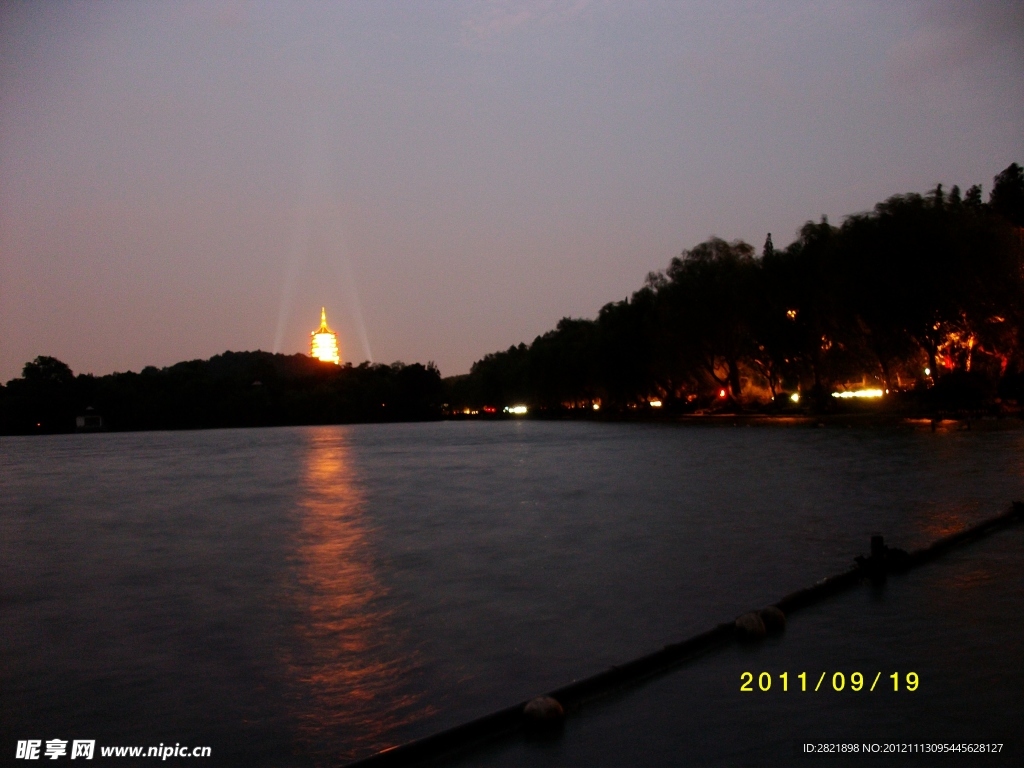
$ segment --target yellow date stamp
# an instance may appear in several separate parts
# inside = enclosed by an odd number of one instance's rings
[[[917,672],[893,672],[884,676],[882,671],[875,672],[872,680],[871,673],[867,675],[859,671],[847,672],[842,671],[814,673],[801,672],[791,676],[789,672],[773,673],[765,671],[758,673],[745,671],[740,674],[740,692],[747,692],[809,692],[829,691],[838,692],[874,692],[876,689],[895,692],[914,692],[919,689],[921,681]]]

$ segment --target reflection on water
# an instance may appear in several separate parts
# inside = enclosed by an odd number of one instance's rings
[[[385,610],[380,607],[384,591],[374,572],[363,500],[355,479],[344,438],[336,432],[311,432],[299,506],[301,525],[294,559],[295,597],[298,610],[297,641],[285,662],[296,691],[299,748],[302,753],[335,760],[355,758],[390,745],[387,733],[428,713],[417,709],[417,696],[402,690],[402,676],[413,667],[414,659],[401,655]]]
[[[954,572],[946,581],[954,588],[964,591],[985,587],[997,580],[997,571],[993,568],[972,567],[972,568]]]
[[[975,509],[958,507],[951,509],[947,508],[930,510],[927,516],[921,522],[919,528],[925,540],[928,545],[937,539],[957,533],[970,525],[972,520],[977,519],[977,513]]]

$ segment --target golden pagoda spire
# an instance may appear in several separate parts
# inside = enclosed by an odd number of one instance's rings
[[[325,307],[322,307],[320,327],[311,333],[311,356],[322,361],[340,365],[340,350],[336,333],[330,330],[327,324]]]

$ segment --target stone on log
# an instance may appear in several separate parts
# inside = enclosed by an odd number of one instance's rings
[[[562,705],[555,699],[549,696],[540,696],[531,700],[524,706],[523,713],[528,728],[539,731],[545,731],[556,730],[562,726],[565,715],[565,711]]]
[[[766,637],[766,630],[764,622],[761,617],[757,612],[749,612],[742,615],[735,620],[735,628],[740,640],[749,641],[756,641]]]

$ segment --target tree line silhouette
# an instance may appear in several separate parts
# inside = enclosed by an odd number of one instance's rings
[[[850,216],[838,228],[826,220],[806,223],[790,246],[776,250],[769,233],[760,256],[749,243],[712,238],[684,252],[627,299],[603,306],[594,320],[567,318],[532,342],[488,355],[474,364],[469,375],[446,380],[454,411],[522,403],[550,414],[594,407],[621,412],[659,402],[665,413],[715,409],[827,409],[838,405],[832,391],[878,388],[889,394],[885,401],[923,409],[978,409],[1024,397],[1024,272],[1024,170],[1015,162],[997,176],[988,202],[983,202],[981,187],[942,189],[891,197],[867,213]]]
[[[441,418],[442,381],[436,365],[370,364],[336,366],[299,354],[287,355],[258,352],[227,352],[209,359],[184,362],[162,369],[147,367],[139,373],[115,373],[98,377],[87,374],[74,375],[68,365],[52,357],[39,357],[24,366],[23,376],[0,388],[0,435],[75,431],[78,418],[93,414],[102,420],[102,428],[116,430],[177,429],[426,420]]]

